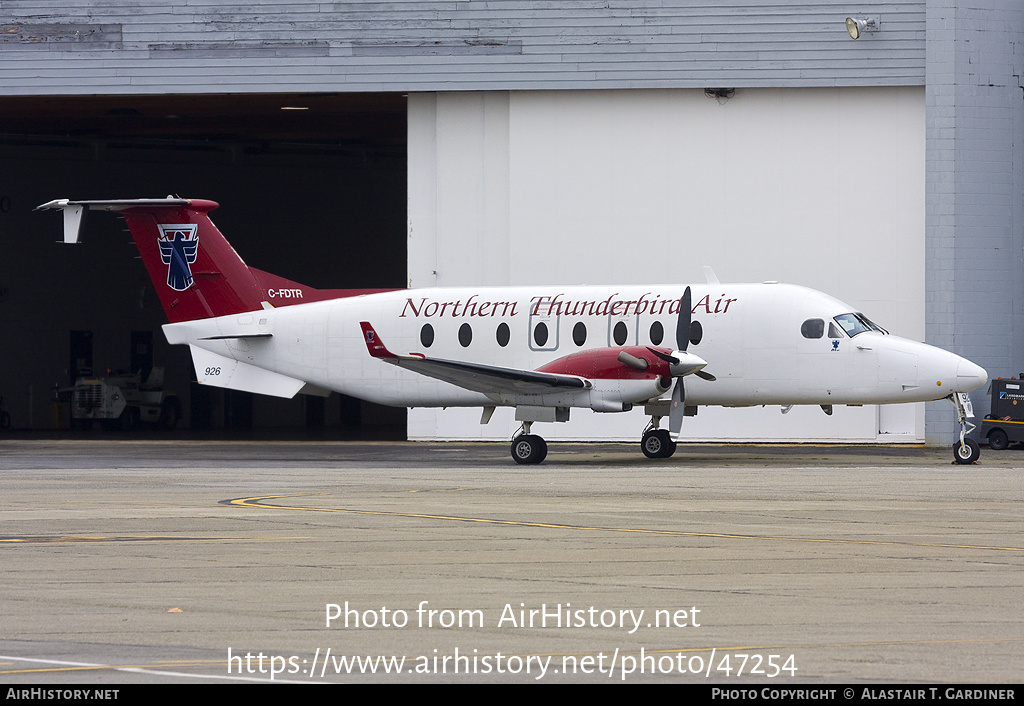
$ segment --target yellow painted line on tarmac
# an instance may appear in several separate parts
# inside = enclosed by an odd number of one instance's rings
[[[310,539],[310,536],[280,537],[271,536],[263,537],[251,537],[245,536],[237,537],[217,536],[213,537],[193,536],[114,536],[92,535],[70,535],[66,536],[42,536],[0,537],[0,545],[7,544],[50,544],[73,543],[147,543],[189,541],[210,542],[241,542]]]
[[[1002,551],[1024,551],[1024,547],[1014,547],[918,542],[906,542],[875,540],[831,539],[721,533],[577,525],[456,516],[340,508],[309,507],[269,504],[263,501],[294,497],[306,497],[304,494],[260,496],[222,501],[224,504],[241,507],[303,511],[401,517],[449,521],[565,530],[611,532],[728,539],[860,545],[926,547]]]
[[[466,490],[471,489],[468,487],[461,487],[457,488],[441,488],[437,489],[417,490],[416,489],[407,491],[407,492],[412,493],[421,493],[444,492],[454,492]]]

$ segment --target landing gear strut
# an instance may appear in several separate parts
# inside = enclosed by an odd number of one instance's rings
[[[511,443],[511,456],[518,464],[539,464],[545,459],[547,452],[547,444],[542,437],[530,433],[531,422],[524,422],[521,428]]]
[[[645,456],[652,459],[667,458],[672,456],[675,452],[677,448],[676,442],[672,440],[668,430],[657,428],[661,417],[652,417],[652,421],[642,436],[641,444],[641,448]]]
[[[957,411],[957,420],[961,427],[960,438],[953,446],[953,453],[956,464],[966,465],[975,463],[980,456],[980,447],[975,440],[966,438],[967,434],[974,429],[975,425],[968,422],[967,417],[973,417],[973,411],[966,393],[955,393],[946,398],[951,401]]]

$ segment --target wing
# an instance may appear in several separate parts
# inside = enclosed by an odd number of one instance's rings
[[[578,391],[592,388],[590,381],[579,376],[548,373],[492,366],[468,362],[429,358],[421,354],[397,355],[388,350],[369,322],[361,322],[364,339],[370,355],[383,361],[470,390],[486,394],[506,395],[510,393],[527,394],[541,394],[559,391]]]

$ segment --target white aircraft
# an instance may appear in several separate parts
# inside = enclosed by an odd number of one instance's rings
[[[980,454],[977,442],[967,438],[972,414],[966,393],[986,383],[986,371],[968,360],[929,345],[896,337],[838,300],[809,288],[775,283],[722,285],[708,269],[707,285],[450,288],[407,290],[318,290],[246,266],[209,219],[214,201],[171,198],[89,201],[54,200],[39,207],[64,211],[64,242],[76,242],[85,210],[115,211],[125,218],[170,321],[163,329],[170,344],[189,344],[199,383],[283,397],[299,393],[325,395],[333,391],[391,406],[481,407],[485,424],[497,406],[513,407],[522,426],[510,445],[517,463],[540,463],[546,455],[546,442],[530,430],[535,422],[567,422],[572,408],[618,413],[642,404],[650,420],[640,445],[650,459],[672,456],[683,419],[701,406],[818,405],[829,415],[834,405],[890,404],[949,399],[956,407],[961,433],[953,454],[959,463],[972,463]]]

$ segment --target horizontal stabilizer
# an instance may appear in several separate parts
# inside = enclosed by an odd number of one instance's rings
[[[272,371],[260,368],[206,350],[190,344],[197,380],[201,384],[287,398],[293,398],[307,383]]]
[[[72,201],[68,199],[59,199],[48,202],[39,206],[34,210],[51,209],[59,209],[63,211],[64,236],[64,243],[77,243],[85,210],[100,210],[118,212],[131,208],[144,207],[168,207],[183,206],[188,204],[187,200],[168,197],[164,199],[139,199],[117,200],[87,201]]]

